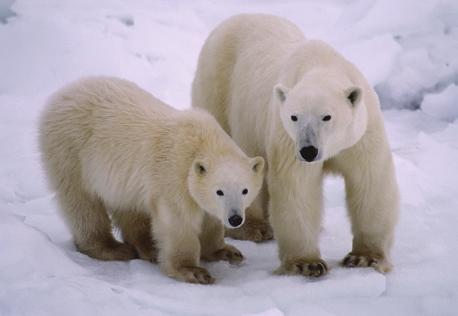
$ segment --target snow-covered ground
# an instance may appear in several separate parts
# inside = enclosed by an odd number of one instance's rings
[[[0,315],[272,315],[458,315],[458,1],[446,1],[389,0],[347,1],[218,1],[82,0],[0,0]],[[278,264],[275,241],[264,244],[230,241],[244,252],[247,261],[240,267],[232,267],[222,262],[206,265],[217,281],[213,286],[202,286],[179,283],[160,274],[156,266],[138,259],[127,263],[97,261],[78,253],[71,242],[71,237],[58,214],[52,193],[47,190],[36,144],[36,119],[48,95],[65,83],[84,75],[102,74],[120,76],[134,81],[168,103],[180,108],[190,105],[190,87],[200,48],[210,30],[226,17],[241,12],[265,12],[287,17],[300,26],[307,35],[328,41],[359,66],[380,94],[402,194],[402,211],[393,254],[395,270],[386,276],[369,269],[342,269],[337,263],[351,248],[351,236],[344,206],[343,185],[341,179],[328,179],[326,183],[326,213],[321,242],[323,255],[331,267],[330,273],[321,280],[274,276],[270,273]]]

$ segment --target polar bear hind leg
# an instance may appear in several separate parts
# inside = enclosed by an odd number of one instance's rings
[[[151,223],[151,216],[145,213],[137,211],[115,211],[112,216],[114,223],[120,230],[123,241],[135,248],[140,258],[140,259],[157,262],[157,250],[151,231],[152,228]]]
[[[134,248],[127,244],[119,242],[113,237],[112,232],[111,222],[105,207],[100,199],[85,192],[77,185],[78,180],[71,184],[67,184],[66,190],[60,189],[58,195],[59,202],[73,233],[75,245],[79,251],[93,258],[104,260],[129,260],[137,258],[137,254]]]

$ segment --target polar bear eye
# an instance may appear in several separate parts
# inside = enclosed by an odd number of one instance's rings
[[[331,120],[331,116],[329,115],[325,115],[322,119],[322,121],[330,121]]]
[[[292,121],[296,122],[298,119],[296,115],[292,115],[291,118]]]
[[[243,189],[242,194],[245,195],[248,193],[248,189],[244,188],[246,189]]]
[[[217,190],[216,193],[217,195],[222,196],[224,195],[224,192],[221,190]]]

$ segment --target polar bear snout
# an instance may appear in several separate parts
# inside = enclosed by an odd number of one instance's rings
[[[234,214],[228,218],[228,221],[230,225],[232,228],[236,228],[242,225],[243,221],[243,220],[242,216],[238,215],[239,214]],[[234,211],[232,212],[236,212],[238,211]]]
[[[244,212],[243,212],[238,208],[230,208],[230,210],[227,214],[225,225],[229,228],[237,228],[243,225],[244,221]]]
[[[305,146],[300,149],[300,155],[305,161],[310,162],[314,161],[317,159],[319,152],[318,148],[317,148],[314,146]]]
[[[312,162],[320,160],[322,156],[323,147],[319,145],[321,144],[320,137],[321,133],[319,123],[317,118],[313,116],[303,117],[302,121],[300,122],[302,126],[297,129],[296,140],[297,156],[299,160],[307,162]]]

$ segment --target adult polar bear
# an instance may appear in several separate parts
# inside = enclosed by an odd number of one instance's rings
[[[389,256],[398,215],[399,196],[392,158],[384,128],[378,97],[358,69],[325,43],[315,40],[307,40],[295,25],[284,19],[267,15],[239,15],[226,20],[211,33],[202,50],[193,84],[193,104],[207,109],[214,115],[222,126],[248,155],[261,155],[268,161],[267,192],[262,191],[250,212],[262,214],[261,208],[268,203],[270,219],[278,244],[281,263],[277,273],[319,276],[326,273],[327,265],[321,258],[318,242],[321,220],[323,175],[328,172],[341,174],[345,181],[347,206],[352,224],[353,249],[343,260],[343,265],[349,267],[371,266],[382,272],[388,272],[392,267]]]

